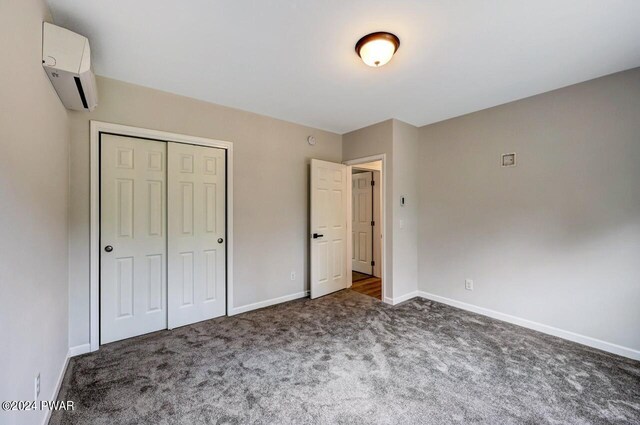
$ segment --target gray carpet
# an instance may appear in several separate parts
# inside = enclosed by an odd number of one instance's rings
[[[233,317],[226,317],[107,345],[97,352],[71,359],[59,399],[76,401],[76,411],[54,413],[51,424],[352,424],[443,424],[466,423],[501,424],[619,424],[640,423],[640,363],[420,298],[392,307],[370,297],[347,290],[316,300],[304,299]]]

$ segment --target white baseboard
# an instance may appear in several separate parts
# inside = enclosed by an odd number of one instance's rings
[[[53,401],[57,400],[58,395],[61,388],[64,377],[68,366],[69,360],[72,356],[71,354],[71,350],[69,350],[66,356],[64,361],[63,366],[57,379],[53,394],[51,398],[47,399],[43,399],[41,400]],[[52,410],[46,409],[42,424],[47,425],[49,422],[51,416]]]
[[[422,291],[417,291],[417,296],[483,315],[537,331],[581,344],[604,351],[626,357],[636,360],[640,360],[640,351],[579,334],[529,320],[482,307]]]
[[[309,291],[305,291],[296,293],[255,303],[249,304],[242,306],[233,308],[229,310],[228,315],[231,316],[250,311],[271,306],[277,304],[297,299],[306,297],[309,295]]]
[[[86,343],[88,344],[84,344],[75,346],[69,348],[69,356],[72,357],[91,352],[91,347],[89,343]]]
[[[395,305],[419,296],[419,291],[413,291],[411,292],[406,294],[398,297],[393,298],[387,297],[384,298],[384,302],[388,304]]]

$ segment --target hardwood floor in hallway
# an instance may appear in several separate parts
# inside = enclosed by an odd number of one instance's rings
[[[352,272],[353,277],[352,281],[353,283],[351,289],[357,292],[382,300],[382,285],[381,278],[360,273],[356,271]]]

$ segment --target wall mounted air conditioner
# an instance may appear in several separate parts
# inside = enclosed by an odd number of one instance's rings
[[[87,111],[93,110],[97,104],[97,88],[91,62],[89,42],[87,38],[66,29],[45,22],[43,26],[43,41],[42,64],[57,93],[65,107],[72,110]]]

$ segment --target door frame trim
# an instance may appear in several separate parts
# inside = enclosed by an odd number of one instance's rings
[[[226,281],[226,315],[232,313],[234,309],[233,298],[233,143],[231,142],[155,130],[124,125],[91,120],[90,125],[90,351],[95,351],[99,349],[99,306],[100,301],[99,286],[100,238],[99,240],[100,220],[100,149],[99,145],[101,132],[125,136],[158,140],[159,141],[181,143],[225,149],[226,151],[226,167],[227,171],[226,182],[226,193],[227,197],[226,208],[227,244]]]
[[[381,161],[381,189],[380,198],[381,202],[380,213],[380,220],[382,224],[382,245],[381,249],[382,253],[381,271],[382,279],[382,302],[389,303],[386,293],[387,286],[391,281],[388,275],[391,269],[387,263],[387,216],[386,183],[387,179],[386,160],[386,153],[344,161],[343,164],[347,165],[347,175],[352,176],[352,166],[375,161]],[[352,271],[352,260],[351,256],[352,248],[352,225],[351,221],[352,213],[352,185],[348,183],[347,191],[347,270]],[[352,273],[348,273],[347,287],[351,287],[353,283],[352,280]]]

